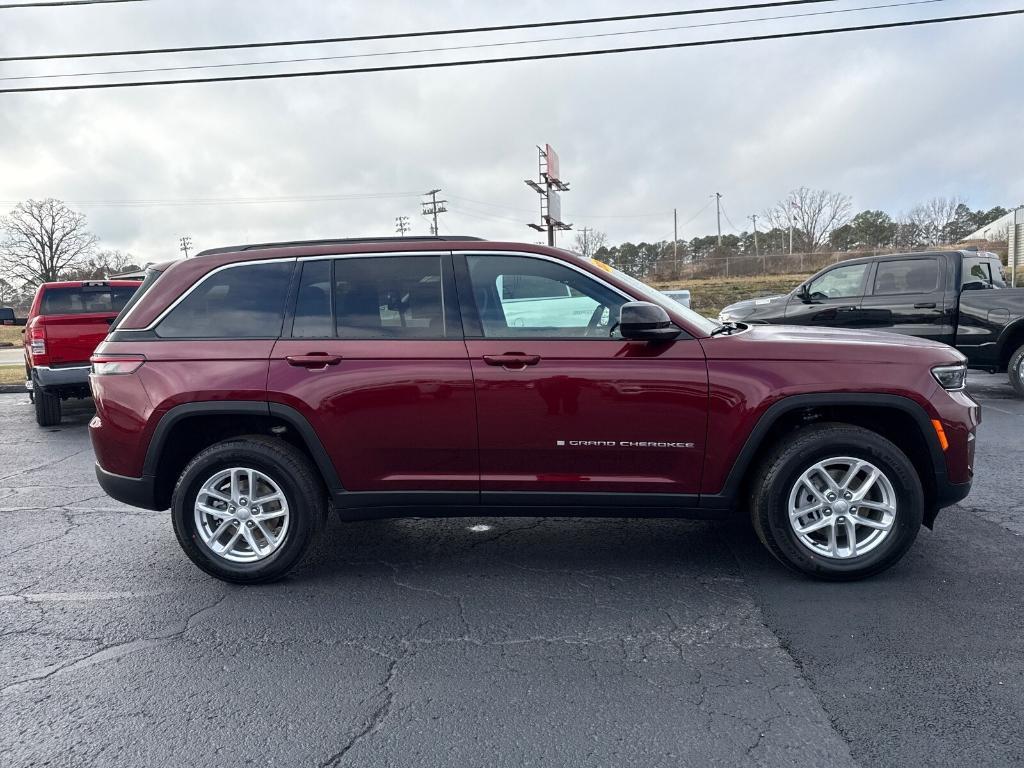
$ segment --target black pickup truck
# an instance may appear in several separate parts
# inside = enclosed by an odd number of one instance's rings
[[[1018,396],[1024,397],[1024,289],[1008,288],[1000,258],[992,253],[972,251],[947,251],[887,255],[847,260],[824,269],[786,295],[745,300],[724,308],[719,320],[755,324],[763,323],[876,329],[936,340],[954,346],[967,356],[969,367],[994,373],[1008,371],[1011,384]]]

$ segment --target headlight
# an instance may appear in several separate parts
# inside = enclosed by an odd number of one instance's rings
[[[944,389],[952,391],[965,389],[967,370],[966,364],[961,363],[959,364],[945,365],[932,368],[932,375]]]

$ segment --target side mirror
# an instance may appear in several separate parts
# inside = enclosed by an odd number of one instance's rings
[[[805,283],[798,287],[796,292],[796,296],[804,303],[811,303],[811,298],[809,288],[809,284]]]
[[[623,338],[629,340],[670,340],[678,337],[680,330],[673,325],[665,309],[653,303],[638,301],[624,303],[620,309],[619,324],[619,330]]]
[[[985,290],[991,287],[989,284],[982,281],[973,281],[964,284],[961,290],[966,291]]]

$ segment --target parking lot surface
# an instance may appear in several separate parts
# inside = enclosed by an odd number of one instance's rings
[[[1024,401],[1013,399],[1004,377],[972,376],[971,390],[983,406],[975,491],[962,505],[942,512],[934,532],[924,530],[905,561],[887,573],[857,584],[825,584],[795,576],[774,562],[743,525],[669,520],[466,519],[332,523],[303,564],[287,581],[263,587],[234,588],[195,570],[180,551],[166,514],[134,510],[107,499],[94,481],[88,434],[89,404],[69,409],[60,428],[37,429],[25,395],[0,395],[0,760],[1,765],[554,766],[803,766],[1008,765],[1024,756],[1024,604]]]

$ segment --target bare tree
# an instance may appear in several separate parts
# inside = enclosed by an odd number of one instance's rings
[[[852,205],[850,197],[844,194],[802,187],[791,192],[787,198],[765,212],[765,216],[774,228],[785,230],[793,226],[795,237],[801,244],[801,249],[807,252],[819,252],[828,243],[831,232],[849,222]]]
[[[914,207],[907,215],[908,221],[918,228],[923,245],[932,245],[945,244],[956,238],[951,238],[952,225],[956,219],[957,209],[964,201],[956,197],[952,198],[937,197]]]
[[[607,244],[607,237],[605,233],[596,230],[584,229],[586,230],[577,231],[574,240],[574,250],[587,258],[594,258],[596,253]]]
[[[75,268],[66,270],[61,276],[65,279],[77,279],[84,280],[107,279],[121,273],[135,271],[141,268],[132,254],[116,250],[105,249],[97,251],[90,257],[80,262]]]
[[[87,230],[86,216],[68,208],[62,201],[49,198],[43,201],[29,200],[18,204],[8,216],[0,218],[0,255],[10,276],[29,285],[58,280],[65,271],[77,267],[91,255],[98,238]]]

